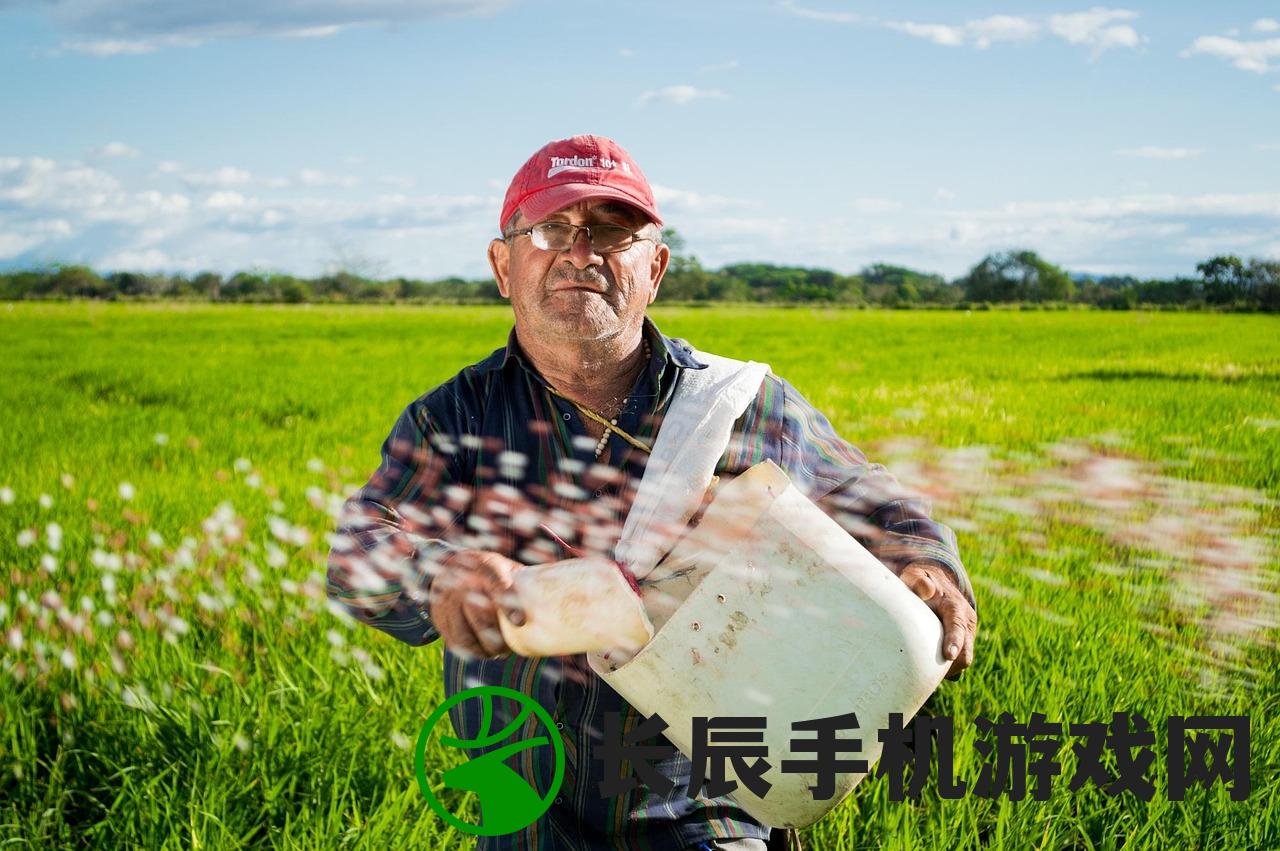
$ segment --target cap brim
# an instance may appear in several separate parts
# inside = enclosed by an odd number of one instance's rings
[[[516,206],[526,221],[538,221],[579,201],[597,199],[611,199],[623,202],[639,211],[655,224],[661,226],[663,223],[656,210],[633,196],[621,190],[604,185],[587,183],[570,183],[553,186],[527,196]]]

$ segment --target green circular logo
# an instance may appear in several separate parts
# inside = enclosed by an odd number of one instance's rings
[[[563,783],[565,768],[564,747],[550,714],[532,698],[512,689],[499,686],[479,686],[459,692],[435,709],[421,728],[415,751],[415,770],[420,790],[434,811],[449,824],[466,833],[484,836],[497,836],[520,830],[537,820],[548,809]],[[515,737],[532,712],[545,728],[546,734],[513,741],[445,771],[443,777],[444,787],[475,793],[481,806],[481,823],[475,824],[462,820],[449,811],[437,797],[426,775],[426,750],[433,730],[451,707],[468,700],[481,700],[481,724],[477,739],[467,740],[441,735],[440,744],[449,748],[488,748]],[[526,780],[504,763],[507,758],[523,750],[550,745],[556,759],[551,787],[541,796]],[[495,698],[509,698],[521,707],[515,718],[501,730],[493,732]]]

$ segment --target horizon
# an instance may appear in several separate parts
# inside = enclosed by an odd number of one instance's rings
[[[85,264],[101,272],[230,273],[262,268],[310,278],[335,265],[357,266],[379,279],[487,278],[484,254],[508,180],[531,153],[548,140],[588,131],[613,137],[633,155],[653,185],[661,213],[708,269],[755,262],[855,273],[874,262],[898,265],[955,280],[991,252],[1026,248],[1075,275],[1193,276],[1196,263],[1218,254],[1280,259],[1280,8],[1251,1],[1224,10],[1191,4],[1100,6],[1024,2],[1015,6],[807,2],[549,8],[501,0],[300,4],[252,10],[188,3],[161,16],[139,0],[12,0],[0,9],[0,75],[25,83],[0,89],[9,127],[0,149],[0,269]],[[542,45],[569,43],[576,68]]]

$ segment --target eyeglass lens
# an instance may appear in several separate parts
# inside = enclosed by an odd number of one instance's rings
[[[563,251],[572,247],[579,230],[586,229],[589,233],[591,247],[597,251],[615,251],[627,248],[633,242],[633,233],[629,228],[613,225],[592,225],[588,227],[577,226],[560,222],[544,222],[533,227],[531,235],[536,246],[545,250]]]

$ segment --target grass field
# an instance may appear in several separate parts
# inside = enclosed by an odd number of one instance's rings
[[[177,848],[437,848],[470,847],[429,810],[414,783],[411,742],[442,696],[439,647],[411,648],[331,614],[324,600],[324,564],[335,505],[375,467],[381,442],[404,404],[504,343],[510,312],[495,308],[259,307],[23,303],[0,305],[0,635],[0,842],[12,847]],[[981,607],[976,665],[961,681],[945,683],[926,709],[956,718],[958,776],[977,778],[974,718],[1042,713],[1059,722],[1110,721],[1113,711],[1142,713],[1155,727],[1154,799],[1066,788],[1076,760],[1066,745],[1051,800],[939,800],[933,779],[918,802],[889,802],[885,781],[873,778],[805,836],[811,848],[1280,848],[1280,693],[1276,534],[1280,520],[1280,321],[1270,317],[1184,314],[894,312],[667,308],[653,312],[662,330],[715,353],[767,361],[827,413],[842,434],[934,498],[936,515],[956,528]],[[1221,784],[1166,801],[1164,722],[1171,715],[1249,715],[1253,791],[1235,803]]]

